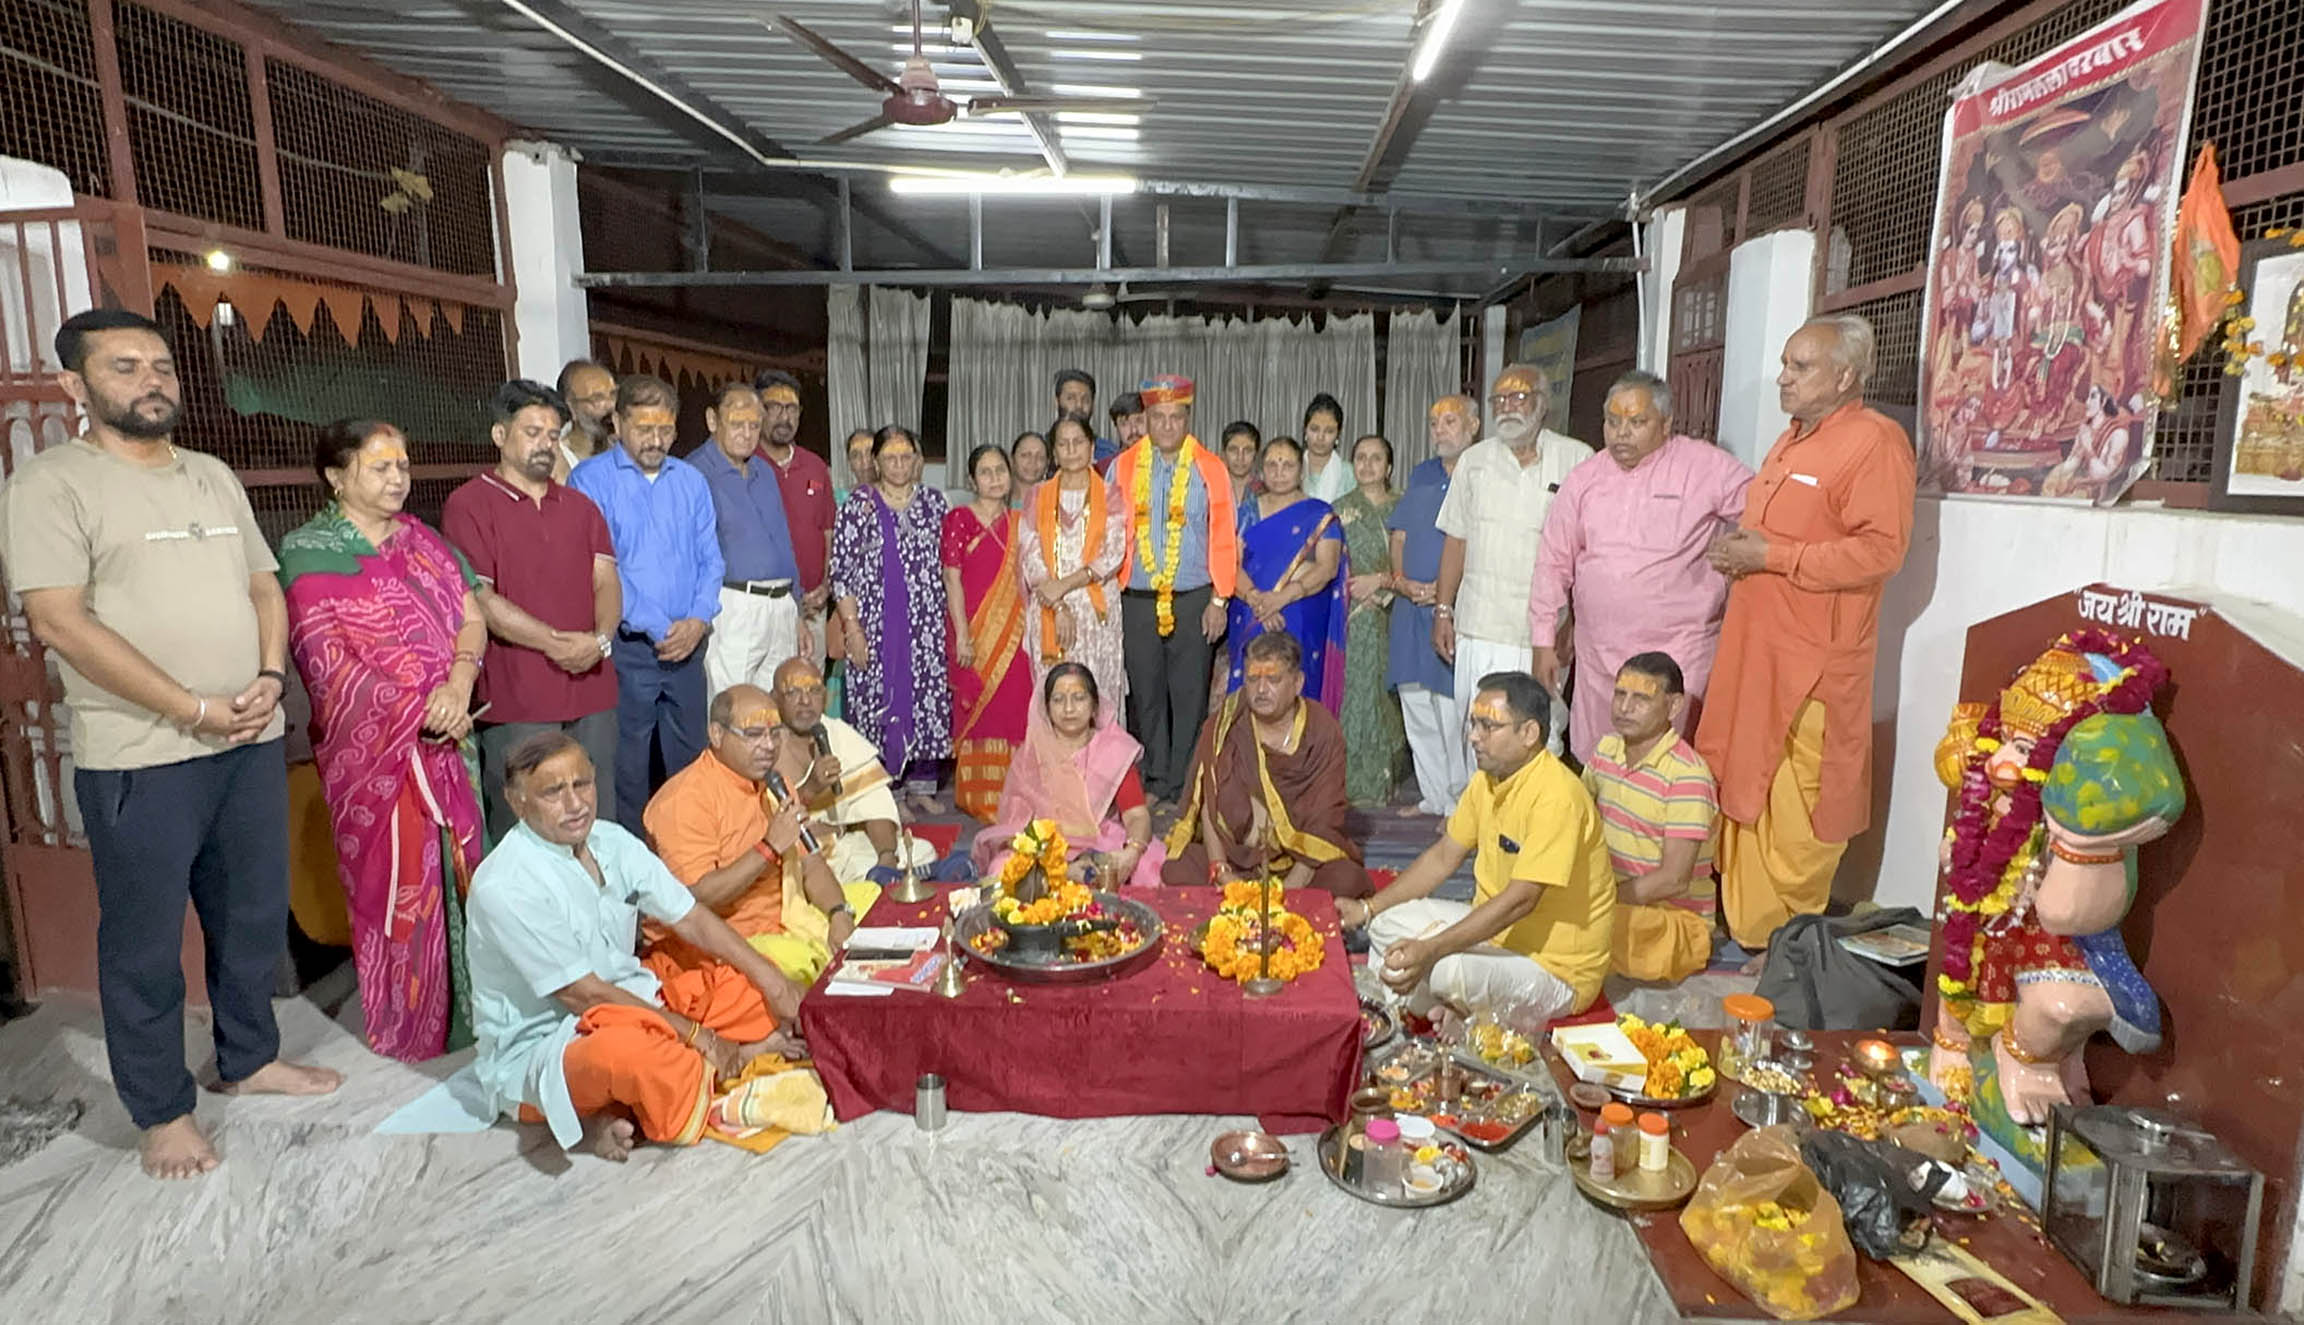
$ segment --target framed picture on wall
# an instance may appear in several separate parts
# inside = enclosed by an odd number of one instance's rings
[[[2282,238],[2253,241],[2243,247],[2239,283],[2246,296],[2238,315],[2255,320],[2241,339],[2262,344],[2264,353],[2247,358],[2242,372],[2224,377],[2209,505],[2218,509],[2304,515],[2304,250]]]

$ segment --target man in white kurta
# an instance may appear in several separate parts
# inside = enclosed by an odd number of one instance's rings
[[[1446,537],[1437,584],[1433,647],[1455,667],[1455,739],[1462,741],[1465,716],[1480,677],[1493,673],[1529,671],[1533,661],[1527,610],[1543,525],[1555,494],[1574,468],[1594,453],[1586,443],[1541,427],[1550,405],[1550,387],[1542,368],[1512,364],[1497,377],[1489,397],[1490,435],[1463,452],[1436,523]],[[1547,728],[1555,750],[1563,739],[1566,712],[1557,705]]]

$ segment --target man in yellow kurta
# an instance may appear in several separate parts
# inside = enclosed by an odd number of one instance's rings
[[[1874,365],[1874,332],[1863,318],[1842,313],[1812,320],[1786,342],[1778,382],[1781,404],[1792,419],[1747,491],[1743,527],[1714,541],[1710,563],[1733,580],[1696,744],[1719,781],[1723,820],[1717,848],[1723,913],[1733,939],[1747,950],[1763,950],[1792,915],[1821,913],[1846,842],[1869,825],[1873,685],[1879,605],[1884,585],[1905,561],[1913,515],[1916,461],[1905,429],[1863,403]]]
[[[1527,1028],[1588,1008],[1598,995],[1610,963],[1616,888],[1597,810],[1577,776],[1545,748],[1551,695],[1525,671],[1481,677],[1471,704],[1469,727],[1477,771],[1449,819],[1444,834],[1389,886],[1366,901],[1340,901],[1339,916],[1347,926],[1367,928],[1372,960],[1385,982],[1421,1014],[1438,1001],[1513,1010],[1513,1021]],[[1474,852],[1475,902],[1469,906],[1428,896]]]

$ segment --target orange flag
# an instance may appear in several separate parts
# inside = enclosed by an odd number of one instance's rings
[[[2179,364],[2190,359],[2210,332],[2220,324],[2229,307],[2227,295],[2234,290],[2241,248],[2222,192],[2213,144],[2203,145],[2181,202],[2173,240],[2172,299],[2178,319],[2176,359]]]

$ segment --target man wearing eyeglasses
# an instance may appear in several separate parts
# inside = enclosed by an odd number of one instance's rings
[[[646,808],[644,819],[651,845],[697,902],[715,912],[786,975],[803,986],[812,981],[854,930],[856,914],[878,894],[877,885],[859,885],[869,895],[859,907],[843,892],[822,854],[802,839],[813,828],[797,796],[776,794],[770,782],[790,792],[790,782],[770,777],[786,745],[805,743],[785,727],[772,696],[755,685],[739,684],[721,691],[711,703],[708,747],[695,761],[668,779]],[[643,926],[647,965],[661,978],[713,962],[714,958],[652,920]]]
[[[719,610],[724,567],[711,491],[700,471],[669,454],[677,435],[678,399],[672,387],[653,376],[635,375],[621,380],[614,417],[618,445],[577,465],[568,484],[597,504],[608,524],[622,593],[622,615],[610,653],[618,678],[618,722],[614,791],[618,823],[635,836],[642,831],[642,812],[653,790],[652,760],[660,755],[665,770],[686,768],[703,748],[706,723],[705,639]]]
[[[1432,645],[1459,678],[1530,670],[1534,658],[1527,611],[1545,518],[1564,480],[1594,452],[1586,443],[1542,427],[1551,403],[1551,388],[1542,368],[1515,363],[1498,375],[1488,397],[1489,436],[1464,451],[1436,522],[1445,539],[1436,586]],[[1555,711],[1545,725],[1554,749],[1560,748],[1566,717],[1555,696]],[[1456,729],[1460,733],[1472,697],[1468,686],[1455,686]]]

